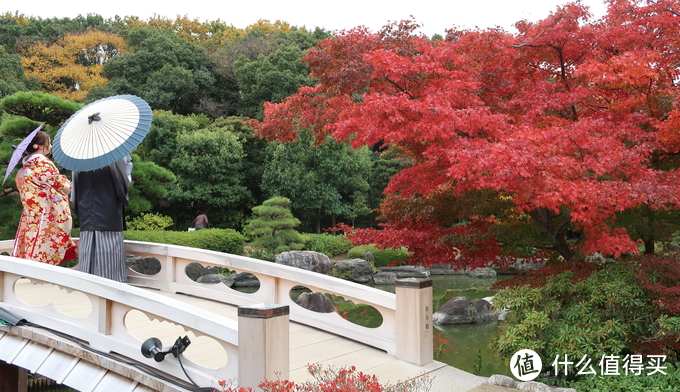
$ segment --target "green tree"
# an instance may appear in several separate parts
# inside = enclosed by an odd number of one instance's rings
[[[267,200],[261,205],[257,206],[252,209],[255,216],[243,230],[254,238],[250,245],[258,247],[263,247],[276,253],[287,251],[291,249],[302,249],[304,245],[304,240],[301,234],[297,232],[294,228],[300,224],[300,221],[294,217],[290,210],[290,200],[284,197],[274,197]]]
[[[168,194],[167,185],[176,181],[176,176],[169,170],[155,164],[154,162],[142,160],[138,155],[132,154],[133,169],[132,174],[133,182],[129,190],[129,209],[132,215],[136,215],[151,210],[156,206],[166,199]]]
[[[195,108],[196,102],[203,96],[213,96],[217,95],[216,80],[211,70],[212,66],[201,47],[176,36],[171,31],[143,28],[128,32],[126,37],[131,51],[110,59],[104,66],[103,75],[111,80],[107,86],[92,89],[87,97],[88,102],[102,97],[117,94],[134,94],[144,99],[155,109],[170,110],[182,114],[190,114]]]
[[[168,167],[177,177],[177,181],[172,185],[169,196],[175,208],[175,218],[180,207],[185,211],[193,212],[193,214],[204,213],[211,217],[213,226],[226,226],[230,228],[241,227],[246,217],[234,213],[238,206],[251,197],[244,184],[245,180],[242,161],[244,157],[242,141],[227,127],[213,129],[201,129],[190,132],[184,132],[177,135],[175,152]]]
[[[300,87],[312,85],[313,81],[309,76],[309,69],[301,59],[305,53],[295,45],[281,46],[275,51],[268,55],[260,55],[253,62],[244,56],[235,61],[233,66],[235,75],[242,92],[242,98],[244,106],[243,110],[246,115],[262,119],[263,102],[278,102],[295,93]]]
[[[306,134],[301,134],[297,141],[283,144],[277,143],[270,144],[271,161],[267,165],[263,175],[262,188],[266,195],[281,195],[291,200],[293,209],[303,212],[314,219],[316,232],[321,233],[321,218],[330,214],[332,226],[336,216],[350,216],[350,208],[354,203],[352,198],[356,191],[367,193],[370,187],[368,181],[372,163],[370,149],[363,147],[354,150],[348,144],[336,142],[329,138],[326,142],[317,146],[313,146],[313,136]]]
[[[244,152],[244,156],[242,160],[242,170],[246,179],[245,185],[250,193],[252,199],[238,211],[248,215],[253,206],[261,204],[265,200],[260,185],[265,167],[269,159],[267,148],[268,143],[264,140],[258,137],[254,136],[254,130],[250,126],[243,124],[249,118],[238,116],[233,116],[226,118],[219,118],[206,128],[213,129],[225,127],[238,136],[242,143]]]
[[[4,98],[0,102],[0,109],[6,113],[17,116],[22,116],[38,122],[43,122],[53,126],[60,125],[74,113],[82,107],[82,105],[72,101],[63,99],[50,94],[36,91],[20,91]]]
[[[139,148],[139,153],[142,158],[148,159],[163,167],[168,168],[177,148],[176,141],[177,136],[181,133],[187,133],[195,131],[201,127],[201,123],[194,117],[175,114],[169,111],[154,111],[152,125],[146,137]]]
[[[0,99],[10,95],[16,92],[36,89],[38,86],[38,81],[34,78],[27,78],[25,75],[20,56],[9,53],[4,46],[0,45]]]

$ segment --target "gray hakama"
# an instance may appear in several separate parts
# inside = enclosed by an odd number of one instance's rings
[[[81,231],[80,236],[80,249],[78,267],[80,271],[121,282],[127,282],[125,254],[124,246],[123,233],[116,231]]]

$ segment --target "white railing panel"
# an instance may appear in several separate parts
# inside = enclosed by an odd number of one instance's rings
[[[183,364],[192,379],[202,386],[218,387],[218,380],[238,380],[238,323],[230,319],[147,290],[73,270],[6,256],[0,256],[0,267],[2,271],[0,307],[32,323],[66,333],[88,343],[90,347],[108,353],[115,353],[142,363],[157,370],[184,379],[183,373],[176,359],[171,355],[166,356],[166,360],[159,363],[143,357],[140,350],[143,340],[136,338],[124,319],[133,310],[141,312],[151,320],[157,319],[180,326],[182,331],[188,331],[195,337],[205,336],[217,341],[227,356],[226,365],[216,369],[201,365],[197,361],[185,358]],[[33,282],[45,282],[70,291],[85,293],[92,304],[91,314],[85,319],[74,318],[56,309],[53,304],[38,306],[22,301],[16,291],[17,283],[24,277]]]

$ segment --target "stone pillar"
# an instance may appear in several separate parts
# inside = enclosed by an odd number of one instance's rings
[[[432,317],[433,295],[431,279],[408,278],[395,281],[396,301],[396,357],[401,360],[421,366],[433,362],[433,334]]]
[[[258,385],[266,379],[271,380],[288,380],[290,367],[289,354],[289,305],[259,304],[256,305],[238,307],[238,330],[239,352],[238,383],[239,387],[249,387],[256,391]]]
[[[15,392],[27,392],[27,370],[7,363],[3,361],[0,361],[0,391]]]

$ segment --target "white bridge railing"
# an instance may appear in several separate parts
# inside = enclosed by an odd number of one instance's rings
[[[126,317],[134,310],[143,314],[151,320],[156,319],[178,325],[198,336],[210,337],[219,343],[226,353],[227,361],[216,369],[190,361],[184,365],[194,381],[202,385],[217,387],[217,380],[239,380],[239,349],[238,322],[168,298],[137,286],[152,288],[171,293],[181,293],[246,308],[261,305],[288,306],[290,320],[321,329],[383,350],[407,362],[422,365],[432,362],[431,282],[398,281],[395,294],[321,274],[247,257],[181,246],[131,241],[126,241],[126,253],[159,259],[161,270],[150,276],[128,269],[129,284],[123,284],[72,270],[0,255],[0,306],[35,323],[76,336],[100,351],[114,351],[129,358],[139,358],[141,340],[131,334],[126,323]],[[321,313],[308,310],[296,304],[291,298],[291,289],[302,285],[312,291],[336,295],[357,304],[364,304],[374,308],[382,315],[382,324],[375,328],[362,327],[346,320],[336,313]],[[15,287],[22,277],[35,282],[47,282],[70,291],[82,292],[91,302],[91,313],[83,319],[71,318],[50,306],[34,307],[20,300]],[[204,284],[195,282],[187,276],[186,269],[192,263],[226,268],[233,271],[251,273],[260,281],[260,287],[254,294],[236,291],[223,284]],[[151,361],[145,363],[167,374],[178,374],[177,362],[168,360],[158,363]],[[0,252],[10,252],[13,241],[0,241]],[[248,352],[249,359],[258,353]]]

